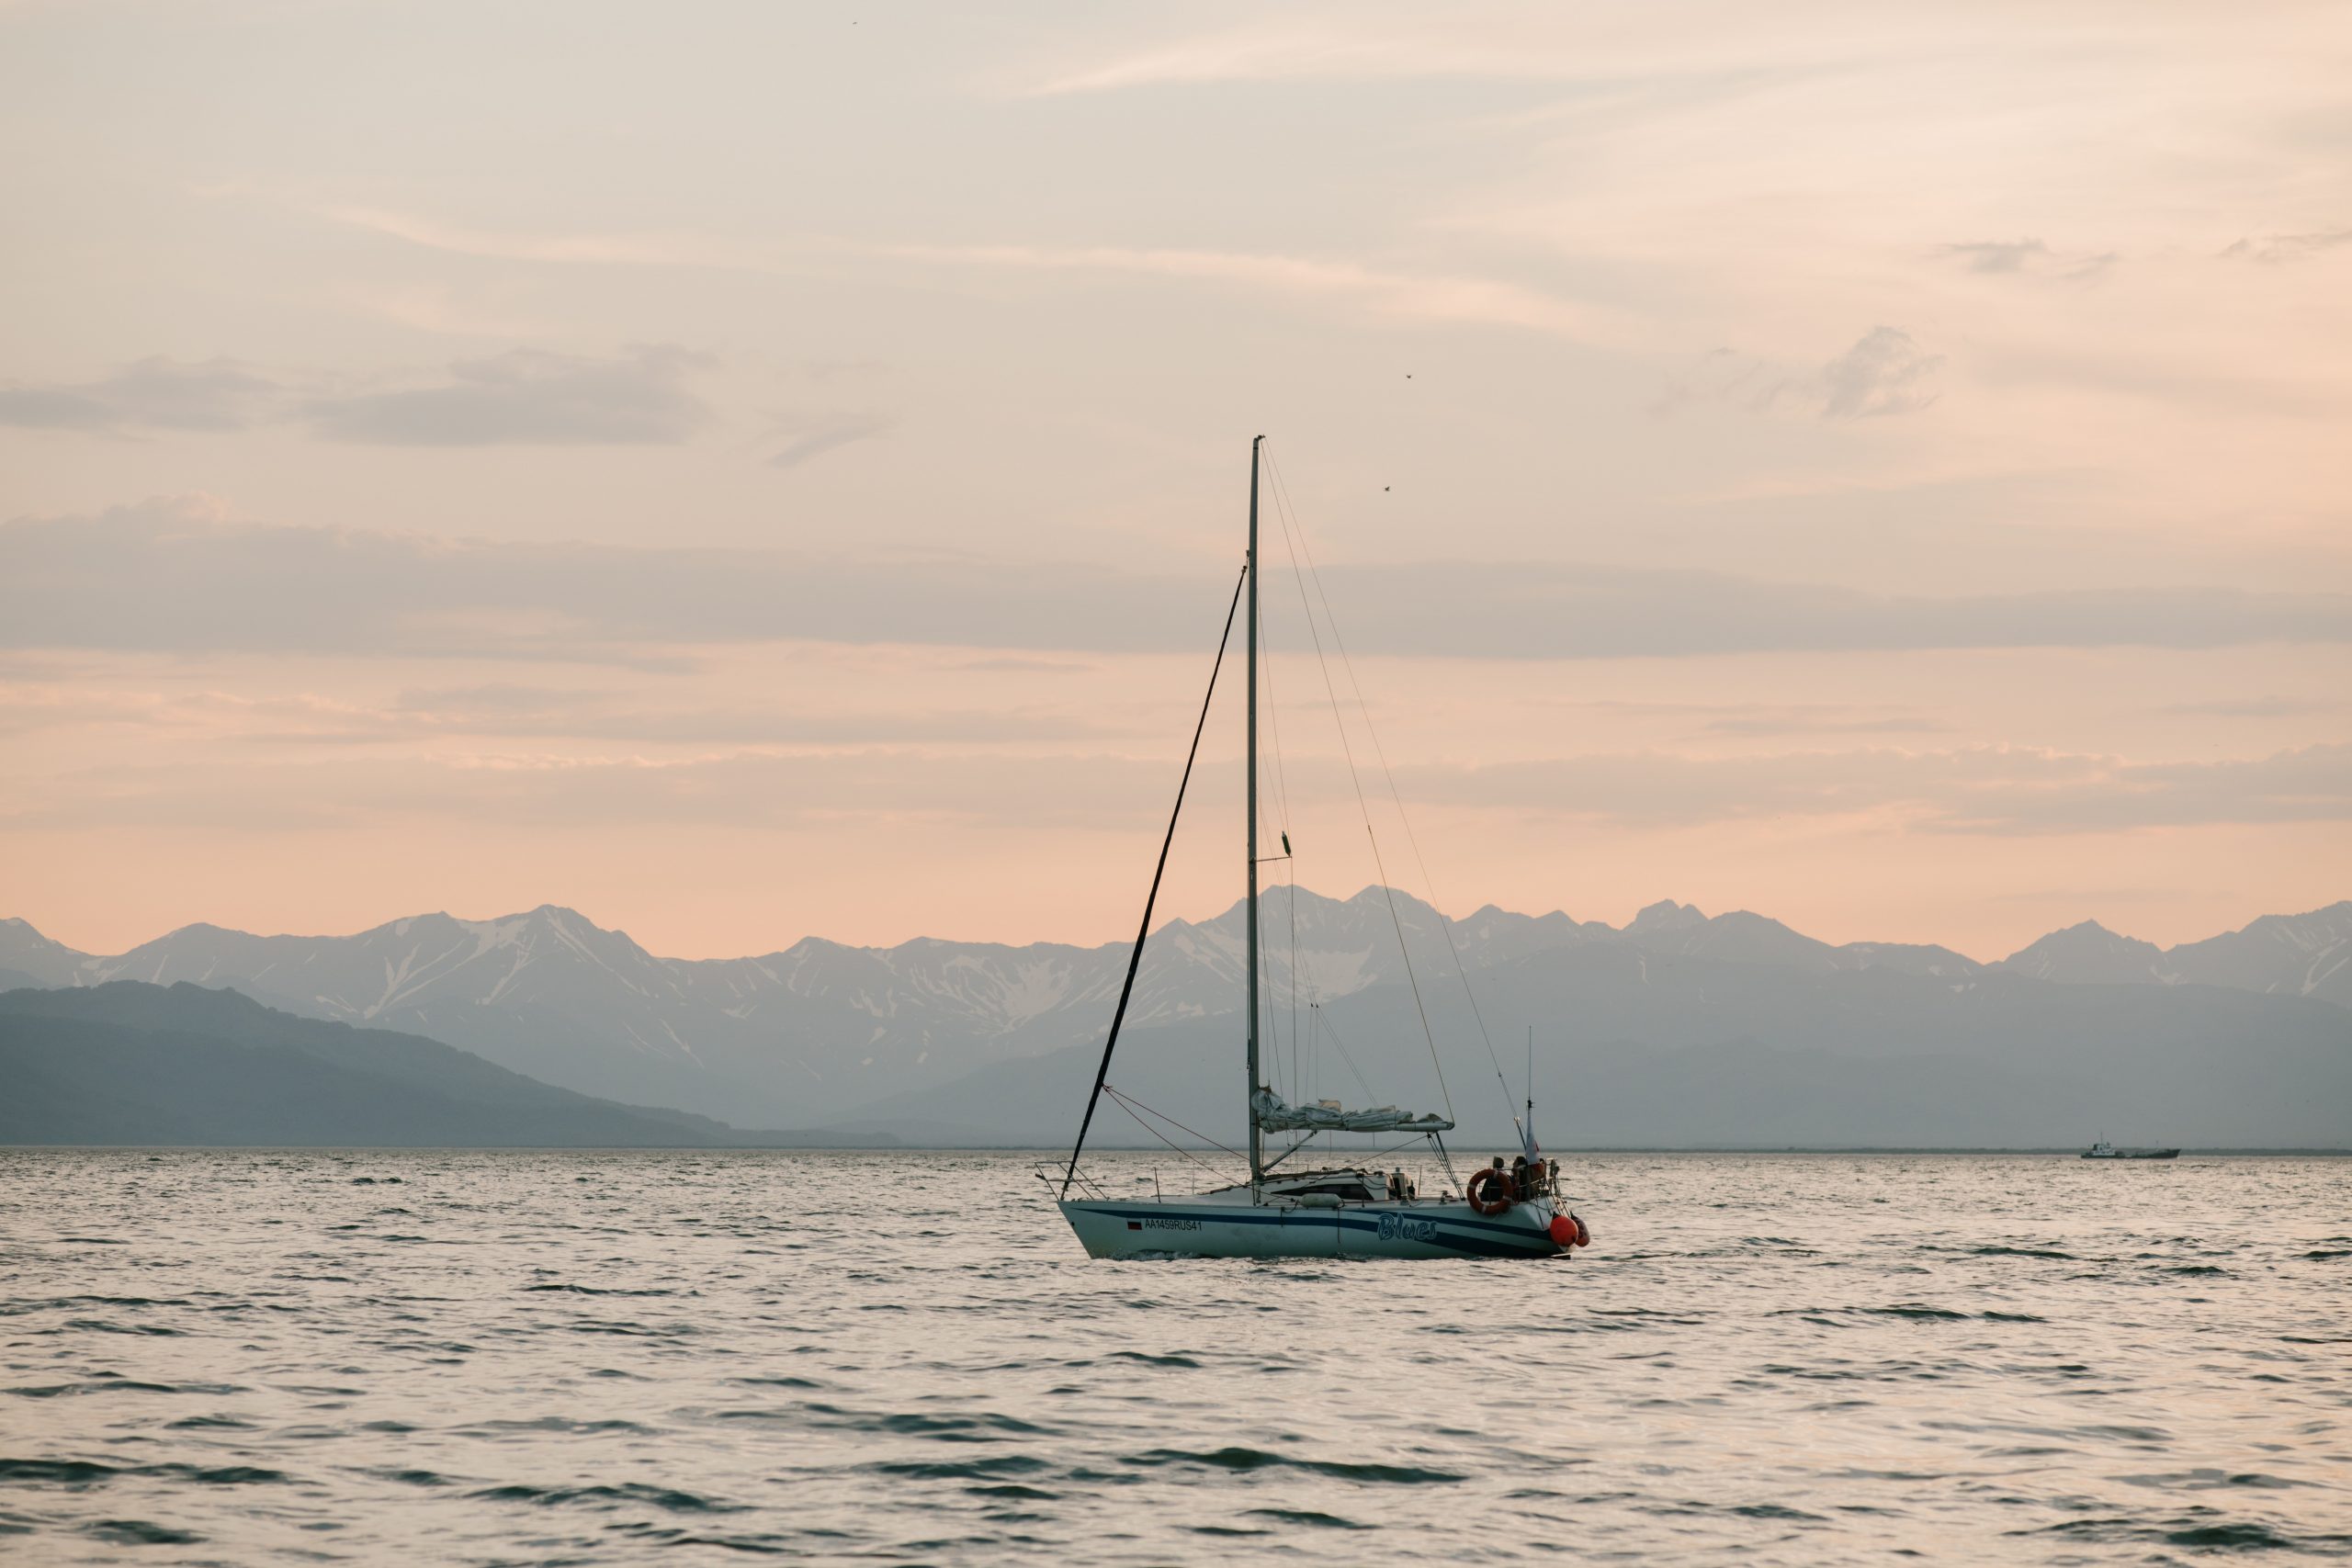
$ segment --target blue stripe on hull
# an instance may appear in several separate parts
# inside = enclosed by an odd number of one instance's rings
[[[1424,1235],[1382,1237],[1380,1219],[1360,1212],[1233,1206],[1193,1207],[1178,1204],[1125,1205],[1072,1200],[1061,1205],[1082,1243],[1093,1256],[1170,1255],[1219,1256],[1544,1258],[1563,1252],[1544,1229],[1455,1215],[1404,1214],[1433,1228]],[[1211,1227],[1274,1227],[1273,1234],[1222,1245]],[[1118,1223],[1122,1229],[1091,1235],[1078,1215]],[[1159,1222],[1147,1231],[1125,1228],[1130,1221],[1139,1225]]]

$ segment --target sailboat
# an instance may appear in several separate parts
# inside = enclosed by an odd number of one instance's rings
[[[1261,1075],[1259,763],[1259,506],[1262,435],[1252,441],[1247,551],[1170,820],[1086,1111],[1066,1168],[1060,1171],[1056,1202],[1087,1252],[1094,1258],[1551,1258],[1589,1244],[1591,1233],[1558,1194],[1558,1166],[1543,1157],[1533,1137],[1532,1089],[1521,1157],[1506,1171],[1499,1157],[1464,1179],[1456,1174],[1442,1136],[1455,1125],[1449,1117],[1384,1107],[1350,1110],[1333,1100],[1292,1105]],[[1235,616],[1247,592],[1245,989],[1248,1023],[1244,1038],[1248,1179],[1189,1195],[1114,1196],[1080,1172],[1080,1160],[1133,991],[1160,882]],[[1417,1178],[1360,1165],[1286,1168],[1319,1134],[1396,1134],[1425,1139],[1445,1178],[1438,1192],[1423,1194]],[[1268,1135],[1291,1141],[1269,1156]]]

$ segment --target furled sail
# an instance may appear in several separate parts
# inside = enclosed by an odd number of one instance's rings
[[[1340,1108],[1336,1101],[1292,1107],[1272,1089],[1261,1087],[1250,1101],[1257,1124],[1261,1131],[1438,1133],[1453,1129],[1454,1122],[1431,1113],[1413,1113],[1390,1106],[1351,1111]]]

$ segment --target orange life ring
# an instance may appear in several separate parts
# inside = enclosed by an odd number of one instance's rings
[[[1477,1213],[1489,1216],[1502,1213],[1512,1206],[1513,1200],[1506,1173],[1489,1167],[1476,1170],[1465,1185],[1464,1198]],[[1484,1189],[1493,1189],[1492,1196],[1481,1197]]]

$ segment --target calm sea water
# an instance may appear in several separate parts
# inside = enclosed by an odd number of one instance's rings
[[[1574,1262],[1102,1263],[1087,1260],[1018,1157],[994,1155],[9,1152],[0,1165],[0,1554],[17,1562],[573,1563],[791,1558],[897,1562],[2166,1562],[2352,1556],[2352,1161],[2234,1158],[2109,1166],[2050,1157],[1598,1156],[1564,1166],[1597,1242]],[[1171,1162],[1114,1154],[1098,1164],[1132,1184]]]

